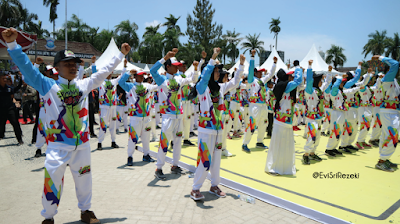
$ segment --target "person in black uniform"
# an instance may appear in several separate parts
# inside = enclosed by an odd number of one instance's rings
[[[20,80],[18,87],[14,87],[6,84],[7,80],[6,74],[2,71],[0,74],[0,102],[2,102],[2,106],[0,108],[0,139],[4,138],[6,122],[9,120],[14,130],[16,137],[18,141],[18,145],[22,145],[24,143],[22,139],[22,131],[20,125],[16,116],[16,108],[13,99],[14,92],[21,88],[22,81]]]

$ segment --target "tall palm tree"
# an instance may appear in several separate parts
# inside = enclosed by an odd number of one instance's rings
[[[22,6],[19,7],[20,15],[20,21],[21,19],[22,27],[20,27],[24,30],[29,31],[29,27],[34,26],[34,22],[31,20],[38,20],[38,15],[34,13],[29,13],[29,10],[27,8],[23,8]]]
[[[193,61],[198,60],[201,58],[201,52],[205,49],[200,46],[202,45],[194,45],[189,42],[184,44],[180,47],[179,51],[176,56],[179,60],[183,60],[189,64],[191,64]]]
[[[280,17],[276,18],[278,19],[271,18],[271,22],[268,24],[271,24],[269,28],[272,34],[273,31],[275,33],[274,37],[276,40],[275,49],[277,49],[277,44],[278,34],[281,30],[281,28],[279,26],[280,22],[281,24]]]
[[[27,30],[26,28],[26,31],[35,33],[36,35],[37,33],[37,38],[40,39],[45,38],[50,36],[50,34],[48,30],[42,28],[42,21],[39,20],[37,24],[33,23],[30,25],[29,26]]]
[[[165,52],[166,52],[176,47],[177,48],[178,48],[182,45],[181,44],[179,40],[179,37],[184,35],[183,33],[176,29],[168,29],[170,30],[166,30],[163,36],[164,36],[164,40],[163,41]]]
[[[60,5],[59,0],[43,0],[43,5],[47,7],[51,6],[50,7],[49,21],[53,23],[53,37],[54,39],[56,34],[55,31],[55,21],[58,17],[57,12],[57,5]]]
[[[394,35],[394,38],[388,38],[386,47],[387,49],[385,55],[387,57],[391,55],[391,57],[395,60],[399,61],[400,59],[400,41],[399,34],[397,31]]]
[[[233,62],[237,58],[235,57],[239,55],[238,51],[237,46],[243,38],[239,37],[242,34],[240,33],[236,33],[234,28],[234,30],[233,32],[228,30],[227,29],[226,34],[222,35],[222,38],[228,41],[228,43],[227,50],[228,48],[227,56],[231,58]]]
[[[95,39],[94,46],[96,49],[102,52],[105,51],[109,44],[111,40],[111,38],[115,37],[115,32],[113,31],[103,29],[100,33],[97,34]]]
[[[1,26],[8,27],[18,27],[20,24],[20,17],[21,15],[20,8],[22,8],[22,5],[19,0],[0,0],[0,22]]]
[[[177,17],[175,17],[171,14],[170,13],[169,17],[165,17],[165,19],[168,21],[161,25],[166,26],[167,26],[167,30],[174,29],[175,29],[179,32],[181,32],[181,30],[179,26],[180,25],[176,25],[178,20],[180,19],[180,16],[176,18]]]
[[[343,66],[343,65],[347,60],[347,59],[343,52],[344,50],[346,50],[341,47],[336,45],[331,45],[331,48],[327,51],[327,55],[325,61],[329,64],[333,63],[335,69],[337,69],[337,67],[338,65]]]
[[[383,54],[385,50],[385,46],[387,45],[387,38],[386,34],[387,34],[386,30],[384,30],[380,33],[377,29],[375,32],[376,33],[371,33],[367,36],[370,38],[367,43],[363,48],[363,52],[361,53],[365,54],[365,58],[369,53],[372,53],[372,55],[379,55]]]
[[[260,55],[260,52],[263,51],[264,51],[263,44],[264,46],[264,42],[259,40],[260,34],[257,35],[256,33],[253,35],[250,34],[246,36],[246,41],[241,44],[242,48],[240,49],[244,49],[246,50],[242,53],[246,53],[247,50],[251,51],[251,50],[255,49],[258,55]]]
[[[137,48],[139,45],[139,39],[137,34],[138,26],[136,23],[130,23],[129,19],[124,21],[120,22],[119,24],[115,26],[115,32],[117,36],[117,42],[121,44],[122,43],[128,43],[132,48],[132,50]]]
[[[160,28],[161,24],[159,24],[155,26],[149,26],[145,28],[145,33],[143,34],[143,38],[149,36],[156,35],[154,34],[158,33],[158,29]]]
[[[82,19],[78,18],[78,16],[74,14],[72,14],[72,16],[71,20],[67,21],[67,28],[68,38],[72,41],[84,42],[87,41],[88,37],[88,35],[87,35],[90,30],[90,27],[85,23],[84,23]]]

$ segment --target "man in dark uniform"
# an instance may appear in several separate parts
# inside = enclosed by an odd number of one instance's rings
[[[21,88],[22,81],[20,81],[18,86],[16,87],[15,88],[6,84],[7,79],[6,75],[2,71],[0,74],[0,102],[2,102],[2,106],[0,108],[0,139],[4,138],[5,128],[8,119],[13,127],[16,137],[18,141],[18,145],[22,145],[24,143],[22,139],[22,131],[15,112],[16,108],[13,99],[14,92]]]

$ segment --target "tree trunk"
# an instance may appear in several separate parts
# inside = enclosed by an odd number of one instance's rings
[[[53,37],[55,40],[55,21],[53,21]]]
[[[278,49],[277,46],[278,32],[276,35],[276,42],[275,49],[277,50]]]

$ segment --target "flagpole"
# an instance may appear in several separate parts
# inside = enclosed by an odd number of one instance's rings
[[[66,23],[65,28],[65,48],[67,51],[67,44],[68,40],[67,31],[67,0],[65,0],[65,25]]]

